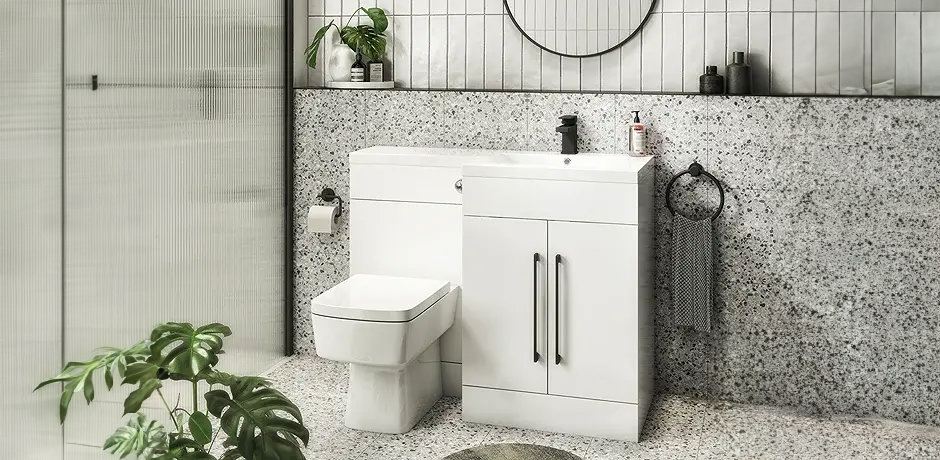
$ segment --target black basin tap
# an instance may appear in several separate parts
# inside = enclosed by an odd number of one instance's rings
[[[561,133],[562,135],[562,154],[577,154],[578,150],[577,145],[578,141],[577,126],[577,116],[573,115],[564,115],[559,118],[562,120],[562,125],[556,128],[556,132]]]

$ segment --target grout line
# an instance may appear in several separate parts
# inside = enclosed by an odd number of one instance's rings
[[[449,61],[450,62],[449,56],[450,50],[450,18],[449,3],[444,5],[447,13],[445,16],[445,28],[444,53],[444,65],[445,69],[444,78],[444,88],[451,89]],[[447,0],[440,0],[445,1]]]

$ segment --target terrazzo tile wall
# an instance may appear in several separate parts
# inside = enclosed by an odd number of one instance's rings
[[[585,152],[624,152],[625,133],[631,110],[639,110],[651,130],[651,151],[657,155],[657,354],[658,390],[796,408],[813,412],[870,415],[940,426],[940,240],[937,219],[940,214],[940,99],[721,97],[671,95],[400,91],[347,91],[314,89],[297,91],[296,226],[297,346],[300,353],[314,353],[307,302],[315,295],[348,276],[348,227],[333,235],[308,235],[302,224],[306,208],[317,201],[315,195],[326,184],[348,197],[348,152],[372,145],[414,145],[546,150],[558,150],[557,115],[576,112],[580,119],[580,149]],[[727,204],[716,224],[716,299],[711,334],[673,327],[670,292],[670,219],[662,194],[666,182],[696,159],[725,183]],[[673,197],[676,207],[686,214],[706,215],[718,201],[714,188],[685,177]]]

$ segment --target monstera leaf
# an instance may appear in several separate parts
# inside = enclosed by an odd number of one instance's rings
[[[105,383],[108,389],[112,388],[114,379],[113,372],[116,371],[120,377],[125,378],[129,368],[148,359],[150,355],[146,342],[141,342],[127,349],[121,349],[108,347],[100,349],[101,353],[86,362],[69,362],[64,368],[60,374],[39,384],[34,391],[53,383],[65,383],[60,400],[59,409],[60,422],[64,422],[73,394],[82,393],[89,404],[94,400],[95,392],[93,380],[95,372],[99,369],[103,370]]]
[[[386,16],[385,11],[381,8],[376,7],[372,8],[363,8],[365,7],[359,9],[364,11],[367,15],[373,22],[375,31],[380,34],[386,31],[388,27],[388,20]]]
[[[342,41],[365,56],[369,59],[377,59],[384,55],[386,51],[386,39],[384,33],[376,30],[373,26],[367,25],[360,25],[358,26],[347,26],[342,29],[340,33]]]
[[[226,444],[234,447],[221,458],[228,459],[243,457],[247,460],[299,460],[304,458],[298,440],[307,445],[309,438],[309,432],[302,424],[302,417],[297,407],[280,392],[269,387],[269,383],[261,377],[236,377],[229,386],[230,394],[224,390],[214,390],[205,395],[209,412],[221,419],[221,428],[230,437]]]
[[[151,335],[150,362],[166,370],[171,374],[179,374],[188,378],[195,377],[208,368],[218,363],[218,355],[222,353],[223,338],[232,334],[229,327],[218,323],[214,323],[197,328],[188,323],[167,323],[154,329]]]
[[[143,414],[139,414],[132,418],[126,426],[118,428],[114,434],[106,440],[103,449],[122,458],[132,455],[137,458],[150,459],[161,453],[167,444],[167,435],[162,425],[154,420],[148,420]]]

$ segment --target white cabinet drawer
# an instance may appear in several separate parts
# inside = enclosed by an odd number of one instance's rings
[[[461,177],[461,169],[457,167],[425,167],[365,164],[352,164],[350,168],[351,194],[353,199],[455,204],[460,204],[462,198],[455,185]]]
[[[463,202],[464,216],[482,216],[625,224],[639,224],[638,185],[629,183],[586,182],[480,177],[465,177],[462,182],[465,193]]]

